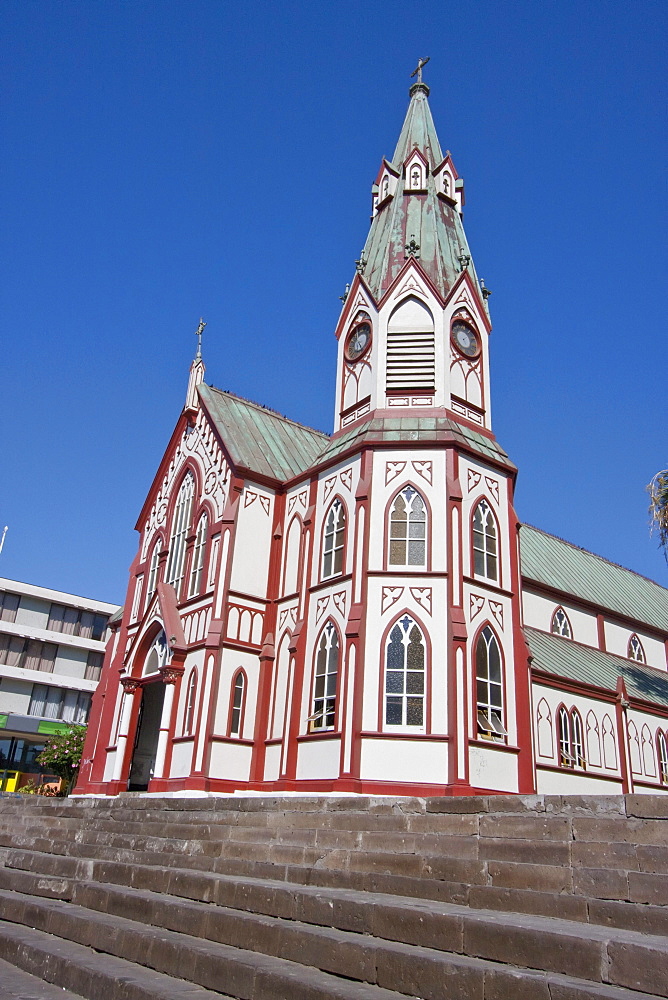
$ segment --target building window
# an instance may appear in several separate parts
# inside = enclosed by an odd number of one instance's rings
[[[572,631],[569,619],[562,607],[557,608],[552,617],[551,626],[551,632],[567,638],[572,638]]]
[[[558,710],[559,764],[563,767],[584,769],[586,763],[584,749],[583,726],[579,712],[574,708],[569,711],[562,705]]]
[[[644,649],[640,640],[637,634],[633,634],[629,640],[627,650],[627,657],[638,662],[645,663],[646,661]]]
[[[201,584],[204,564],[207,535],[208,525],[208,517],[205,512],[200,518],[197,528],[196,537],[193,553],[188,596],[191,597],[199,593]]]
[[[183,578],[186,548],[186,540],[190,525],[194,493],[195,482],[192,473],[188,471],[180,487],[174,511],[169,549],[169,557],[166,575],[166,582],[174,587],[178,598]]]
[[[476,645],[475,654],[476,676],[476,697],[477,731],[482,738],[497,741],[504,741],[508,733],[503,724],[503,689],[501,651],[495,635],[490,626],[485,626],[479,636]]]
[[[193,668],[189,679],[186,697],[184,721],[183,735],[192,735],[193,731],[196,698],[197,682],[197,672]]]
[[[476,506],[473,517],[473,541],[474,571],[475,575],[498,581],[498,562],[497,531],[496,522],[491,508],[484,498]]]
[[[230,736],[235,737],[240,737],[242,732],[246,687],[246,678],[243,671],[239,671],[236,676],[233,688],[230,722]]]
[[[309,719],[311,731],[316,731],[335,728],[336,718],[336,702],[339,660],[339,640],[337,631],[332,622],[328,622],[322,632],[317,648],[315,667],[313,702],[312,714]]]
[[[16,636],[0,635],[0,664],[8,666],[49,672],[53,671],[58,648],[57,644],[39,641]]]
[[[0,592],[0,621],[15,622],[20,600],[19,595],[5,592]]]
[[[108,616],[57,604],[52,604],[50,610],[47,629],[64,634],[101,641],[104,637],[108,621]]]
[[[396,622],[390,631],[386,647],[385,693],[385,726],[424,728],[425,720],[425,647],[423,634],[413,619],[406,615]]]
[[[159,538],[154,545],[152,552],[149,571],[146,600],[147,606],[155,592],[158,580],[159,561],[160,553],[161,541]]]
[[[668,745],[665,733],[659,730],[657,736],[657,746],[659,766],[659,776],[663,784],[668,784]]]
[[[323,554],[322,575],[324,579],[341,573],[343,569],[343,562],[346,518],[345,509],[341,501],[337,498],[332,504],[326,517],[323,544]]]
[[[43,685],[33,685],[28,715],[77,724],[86,724],[88,717],[91,700],[91,693]]]
[[[97,681],[100,677],[103,661],[103,654],[98,651],[89,651],[87,658],[87,662],[85,672],[85,679]]]
[[[424,567],[426,563],[426,528],[427,518],[425,502],[419,493],[411,486],[407,486],[396,496],[390,512],[389,551],[389,565]]]

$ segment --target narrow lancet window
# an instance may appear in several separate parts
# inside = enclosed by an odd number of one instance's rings
[[[341,573],[343,569],[343,562],[346,518],[345,509],[341,501],[337,498],[330,508],[326,518],[323,545],[323,556],[322,575],[324,579]]]
[[[389,564],[395,566],[405,566],[424,567],[426,563],[426,505],[419,493],[412,486],[408,486],[396,496],[390,512],[389,551]]]
[[[188,596],[191,597],[199,593],[200,589],[204,564],[208,524],[208,518],[205,512],[200,518],[197,529],[196,538],[193,553]]]
[[[183,579],[186,547],[186,540],[190,525],[194,492],[194,478],[192,473],[188,472],[181,485],[178,495],[173,517],[168,566],[166,576],[166,582],[173,585],[178,597]]]
[[[425,720],[425,646],[423,634],[413,619],[406,615],[396,622],[390,632],[386,648],[385,692],[385,725],[390,726],[399,726],[423,728]]]
[[[568,638],[572,638],[572,631],[569,619],[565,611],[561,607],[556,609],[552,617],[551,626],[551,632]]]
[[[237,674],[232,695],[232,704],[230,722],[230,736],[235,737],[240,737],[242,726],[246,684],[245,679],[245,674],[241,671]]]
[[[630,638],[628,644],[628,650],[627,652],[628,658],[632,659],[638,662],[645,663],[646,661],[644,649],[640,640],[636,634],[633,634]]]
[[[475,654],[476,672],[476,692],[477,726],[479,734],[485,739],[502,740],[508,735],[503,723],[503,685],[500,647],[491,627],[486,626],[478,637]]]
[[[492,510],[486,500],[482,499],[475,508],[473,519],[473,539],[474,573],[478,575],[494,581],[498,580],[498,555],[496,522]]]
[[[312,731],[335,728],[336,720],[336,703],[339,661],[339,640],[337,631],[332,622],[328,622],[322,632],[317,648],[315,667],[313,705],[312,713],[309,719]]]

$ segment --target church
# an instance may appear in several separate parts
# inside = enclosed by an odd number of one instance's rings
[[[192,364],[186,401],[136,524],[139,536],[124,608],[113,619],[100,683],[95,694],[76,794],[109,795],[130,791],[168,795],[227,794],[236,791],[438,795],[493,793],[607,794],[668,791],[668,590],[633,572],[518,521],[513,502],[517,469],[493,434],[490,409],[489,292],[479,280],[463,226],[464,184],[436,132],[420,67],[393,157],[382,161],[372,189],[372,224],[335,331],[338,353],[333,432],[330,437],[205,382],[201,350]]]

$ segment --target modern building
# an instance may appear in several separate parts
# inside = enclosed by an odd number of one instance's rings
[[[0,578],[0,789],[12,791],[42,774],[43,770],[35,761],[48,736],[73,723],[87,723],[92,695],[99,681],[110,616],[119,611],[118,606]]]
[[[225,792],[237,789],[443,794],[486,792],[604,792],[668,790],[668,591],[643,577],[518,521],[513,505],[517,469],[494,436],[490,414],[489,294],[478,278],[462,222],[464,187],[449,153],[443,153],[429,110],[427,84],[416,82],[393,158],[383,159],[372,189],[372,225],[337,324],[338,356],[333,435],[325,435],[206,383],[200,353],[192,364],[186,402],[136,524],[140,537],[123,614],[115,623],[94,705],[79,791],[112,794],[129,789],[166,793]]]

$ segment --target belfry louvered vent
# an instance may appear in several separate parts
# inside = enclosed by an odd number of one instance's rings
[[[387,344],[387,391],[425,390],[433,392],[435,379],[435,353],[433,332],[417,332],[413,331],[403,332],[389,330]]]

